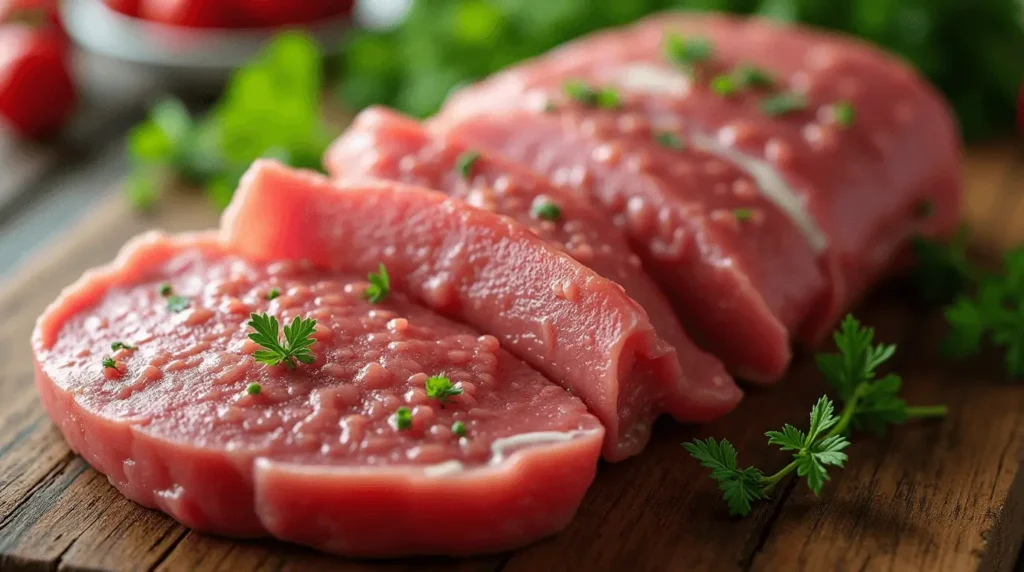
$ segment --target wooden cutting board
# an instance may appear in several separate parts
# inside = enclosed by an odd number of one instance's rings
[[[173,231],[211,227],[217,220],[201,198],[180,194],[167,201],[153,218],[132,214],[117,195],[97,206],[84,222],[57,238],[49,249],[0,286],[0,569],[227,570],[309,570],[433,569],[530,571],[569,570],[1011,570],[1024,535],[1024,384],[1005,381],[998,356],[988,355],[969,363],[951,364],[936,357],[943,322],[939,312],[920,310],[907,293],[890,288],[873,296],[856,311],[861,319],[877,328],[880,339],[900,344],[896,366],[906,379],[905,396],[911,404],[949,404],[948,419],[899,427],[884,438],[855,436],[846,470],[836,471],[819,499],[791,480],[747,519],[728,518],[713,483],[679,445],[694,436],[728,437],[738,448],[742,461],[770,469],[784,464],[782,455],[767,448],[763,433],[787,422],[803,427],[810,405],[827,389],[810,360],[801,356],[778,390],[752,390],[736,412],[699,429],[661,421],[651,446],[638,458],[615,465],[604,464],[575,521],[561,535],[512,553],[459,561],[443,559],[381,563],[353,562],[270,541],[237,542],[189,531],[161,514],[132,504],[68,449],[41,409],[35,395],[29,337],[34,320],[48,302],[86,268],[111,259],[125,239],[152,226]],[[979,249],[992,253],[1024,240],[1024,150],[1006,144],[974,149],[966,165],[968,214]]]

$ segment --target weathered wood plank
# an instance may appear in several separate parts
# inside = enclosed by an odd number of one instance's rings
[[[773,468],[783,459],[765,445],[764,430],[803,421],[810,404],[826,390],[809,359],[800,359],[781,391],[752,391],[736,413],[700,429],[659,422],[656,440],[641,458],[603,467],[578,516],[565,533],[509,556],[459,561],[355,563],[270,541],[239,542],[188,532],[165,516],[130,503],[68,450],[39,407],[34,394],[28,336],[37,314],[87,267],[110,260],[127,237],[154,226],[174,231],[212,226],[216,218],[200,198],[176,194],[155,219],[133,215],[116,196],[99,205],[94,214],[0,288],[0,444],[0,568],[212,570],[364,570],[453,569],[471,571],[504,568],[515,571],[577,569],[791,570],[803,567],[962,569],[1008,570],[1024,530],[1021,463],[1024,389],[999,380],[998,365],[983,360],[956,367],[933,359],[940,321],[937,315],[922,316],[896,292],[877,295],[860,311],[863,318],[879,328],[879,336],[906,348],[900,358],[911,402],[945,401],[955,407],[948,421],[907,426],[882,439],[856,440],[848,469],[838,472],[819,500],[799,487],[782,485],[775,503],[762,503],[748,520],[727,518],[713,484],[678,444],[695,436],[729,437],[739,447],[743,462]],[[967,170],[970,192],[965,209],[972,220],[999,220],[975,233],[981,242],[997,246],[1020,239],[1021,204],[1012,193],[1024,176],[1010,161],[1021,154],[1007,145],[980,151]]]

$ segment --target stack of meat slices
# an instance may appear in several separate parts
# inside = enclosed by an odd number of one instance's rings
[[[851,40],[749,20],[672,14],[582,39],[457,93],[440,115],[423,124],[382,108],[367,109],[327,152],[327,177],[262,160],[250,167],[216,234],[139,236],[108,266],[89,272],[42,315],[33,338],[41,400],[69,443],[127,496],[201,530],[236,536],[272,536],[347,555],[462,554],[510,549],[556,532],[571,519],[595,473],[599,457],[616,462],[642,451],[655,419],[665,412],[684,422],[704,422],[729,412],[742,396],[730,374],[759,384],[777,381],[789,366],[791,342],[813,344],[868,288],[900,263],[908,237],[949,233],[959,214],[958,146],[949,113],[930,87],[891,58]],[[266,360],[266,343],[251,339],[253,314],[267,324],[306,322],[309,354],[300,359]]]

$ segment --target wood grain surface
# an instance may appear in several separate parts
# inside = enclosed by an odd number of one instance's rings
[[[238,542],[191,532],[158,512],[144,509],[123,498],[106,480],[69,451],[39,406],[34,390],[29,335],[35,318],[57,293],[90,266],[110,260],[126,238],[153,226],[173,231],[211,227],[217,219],[200,197],[178,194],[165,203],[155,218],[132,214],[116,195],[101,203],[88,218],[0,287],[0,569],[219,570],[500,570],[522,572],[569,570],[1012,570],[1024,532],[1024,385],[1005,381],[998,356],[988,355],[969,363],[951,364],[935,357],[943,323],[939,312],[922,310],[900,287],[885,287],[856,310],[860,318],[877,328],[880,339],[901,344],[896,366],[905,378],[905,397],[913,404],[947,403],[951,410],[947,420],[904,425],[883,438],[855,437],[847,469],[836,472],[819,499],[791,481],[780,486],[774,501],[761,503],[747,519],[728,518],[707,474],[682,449],[679,443],[696,436],[726,437],[737,445],[742,461],[771,469],[785,460],[766,446],[763,431],[788,423],[803,424],[809,407],[826,389],[809,358],[801,357],[778,390],[752,390],[736,412],[712,424],[694,428],[660,421],[650,447],[638,458],[614,465],[604,464],[576,519],[562,534],[513,553],[460,561],[443,559],[390,562],[353,562],[270,541]],[[988,256],[1024,239],[1024,150],[1006,143],[972,150],[966,166],[968,219],[974,227],[978,251]]]

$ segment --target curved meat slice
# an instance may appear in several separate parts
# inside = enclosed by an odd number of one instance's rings
[[[620,110],[610,111],[564,106],[559,114],[518,110],[475,115],[448,122],[440,119],[432,127],[475,148],[494,150],[587,193],[627,232],[649,271],[670,296],[688,329],[736,374],[751,381],[769,383],[781,378],[791,360],[790,337],[827,292],[816,254],[780,209],[760,195],[756,181],[717,157],[693,146],[674,132],[655,132],[643,117]]]
[[[791,27],[759,19],[678,13],[656,15],[634,26],[581,39],[454,95],[441,115],[447,122],[477,115],[480,111],[552,105],[568,79],[614,89],[658,129],[683,129],[721,157],[750,173],[765,169],[785,183],[791,197],[801,201],[826,238],[825,265],[836,273],[830,284],[832,292],[801,332],[803,340],[813,343],[831,328],[832,323],[897,261],[911,234],[940,235],[952,232],[960,213],[959,144],[951,114],[937,92],[903,63],[864,42],[823,32]],[[668,56],[671,41],[689,46],[689,55]],[[696,41],[710,57],[694,59],[692,48]]]
[[[222,238],[234,248],[256,259],[308,259],[319,266],[351,272],[372,272],[384,263],[394,287],[437,311],[499,338],[504,347],[580,397],[607,428],[604,458],[617,461],[640,451],[649,439],[652,421],[661,410],[665,395],[681,377],[676,352],[657,335],[645,311],[615,283],[603,278],[510,219],[471,206],[434,191],[379,179],[337,186],[316,173],[295,171],[270,161],[259,161],[250,168],[222,220]]]
[[[447,138],[430,136],[417,121],[384,108],[370,108],[358,115],[349,128],[329,149],[325,159],[327,169],[334,177],[370,176],[439,190],[479,208],[508,216],[599,274],[621,285],[628,295],[643,306],[660,336],[676,349],[684,375],[665,391],[663,407],[679,421],[708,421],[731,410],[742,396],[740,390],[730,382],[721,362],[698,348],[683,330],[667,301],[640,267],[640,260],[630,250],[625,238],[600,211],[565,187],[555,186],[520,165],[485,152],[478,152]]]
[[[499,347],[498,341],[411,303],[397,292],[375,305],[362,297],[367,284],[361,277],[320,271],[303,262],[254,263],[226,252],[213,234],[169,236],[153,233],[129,242],[114,263],[86,274],[44,312],[33,335],[39,393],[46,409],[70,445],[127,497],[165,512],[191,528],[235,536],[272,536],[347,555],[463,554],[511,549],[558,531],[568,523],[593,478],[604,431],[581,402]],[[269,365],[256,361],[247,323],[252,312],[289,320],[297,316],[316,319],[311,363]],[[428,375],[443,375],[462,392],[441,402],[424,391]]]

